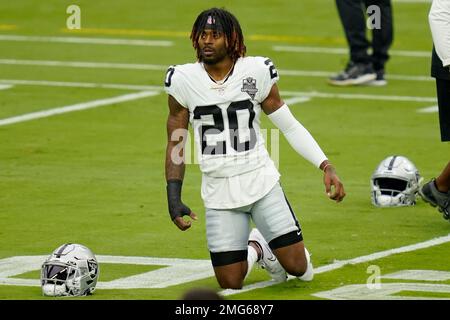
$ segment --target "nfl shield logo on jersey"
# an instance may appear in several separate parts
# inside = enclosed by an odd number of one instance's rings
[[[251,77],[248,77],[243,80],[243,86],[241,89],[242,92],[245,92],[250,95],[251,98],[254,99],[256,94],[258,91],[258,89],[256,87],[256,79],[255,79]]]

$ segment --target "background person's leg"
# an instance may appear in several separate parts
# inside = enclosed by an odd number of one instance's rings
[[[377,5],[380,9],[380,29],[372,29],[372,56],[371,58],[373,67],[377,75],[377,80],[379,85],[386,85],[385,76],[385,65],[389,58],[389,53],[388,53],[393,41],[393,18],[391,0],[365,0],[366,8],[372,5]]]
[[[376,79],[376,74],[373,68],[370,56],[368,52],[370,44],[366,36],[366,21],[364,4],[362,0],[336,0],[336,3],[340,19],[344,29],[350,53],[350,60],[344,70],[336,75],[331,76],[328,80],[329,84],[337,86],[349,86],[366,84],[371,82]]]
[[[364,13],[364,9],[362,1],[358,0],[336,0],[336,4],[341,22],[343,27],[349,48],[350,54],[350,60],[356,63],[361,63],[366,64],[370,62],[370,58],[368,51],[370,44],[366,36],[366,19]]]

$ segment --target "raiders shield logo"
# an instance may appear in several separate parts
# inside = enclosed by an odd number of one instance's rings
[[[246,92],[252,99],[252,100],[254,99],[256,94],[258,91],[258,89],[256,87],[256,79],[251,78],[253,77],[248,77],[243,80],[243,85],[241,89],[242,92]]]

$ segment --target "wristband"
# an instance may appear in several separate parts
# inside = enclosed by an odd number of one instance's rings
[[[177,209],[181,204],[181,198],[182,180],[178,180],[174,179],[172,180],[168,180],[166,189],[167,191],[168,206],[169,212],[170,215],[172,220],[176,218],[176,217],[180,215]]]
[[[328,163],[323,167],[322,171],[323,169],[323,172],[325,172],[327,167],[331,165],[332,165],[332,163]]]
[[[166,188],[167,192],[168,200],[171,201],[181,200],[181,194],[182,184],[182,180],[179,180],[174,179],[170,180],[167,180],[167,186]]]

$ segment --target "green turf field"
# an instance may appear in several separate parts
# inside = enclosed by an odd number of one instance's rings
[[[449,145],[440,142],[437,112],[419,112],[424,108],[436,106],[434,82],[429,76],[431,41],[427,17],[430,3],[394,0],[394,41],[391,60],[387,63],[388,87],[335,88],[326,84],[327,75],[344,69],[347,55],[329,53],[329,48],[347,48],[333,0],[164,1],[120,0],[115,1],[17,0],[0,2],[0,299],[42,299],[39,283],[39,266],[45,256],[65,242],[81,243],[92,249],[99,259],[101,271],[98,289],[94,295],[82,299],[178,299],[188,288],[205,287],[220,291],[212,272],[206,243],[204,214],[200,193],[200,172],[197,165],[187,165],[182,198],[200,218],[188,232],[181,232],[171,223],[167,210],[164,171],[166,140],[167,97],[162,89],[167,66],[194,61],[195,56],[188,37],[193,22],[199,12],[212,6],[224,6],[237,16],[244,31],[248,55],[270,56],[280,72],[279,87],[285,100],[301,96],[310,100],[290,103],[291,110],[316,139],[335,166],[346,188],[347,198],[337,205],[326,198],[321,173],[292,150],[285,139],[280,136],[279,164],[284,190],[302,225],[305,240],[317,272],[314,282],[304,283],[294,280],[272,286],[264,270],[254,268],[242,292],[221,292],[229,299],[305,299],[450,298],[450,224],[433,208],[419,199],[415,207],[380,209],[372,206],[370,200],[370,176],[380,161],[390,155],[404,155],[413,161],[426,181],[438,174],[449,160]],[[68,30],[66,8],[75,3],[81,8],[81,30]],[[28,120],[15,117],[47,110],[59,110],[64,107],[86,109]],[[294,52],[291,47],[324,49],[320,52]],[[409,279],[405,270],[418,270],[414,279]],[[261,120],[266,128],[274,128],[264,115]],[[125,288],[124,284],[134,283],[137,288]],[[381,274],[381,284],[373,278]],[[155,258],[165,258],[158,265]]]

